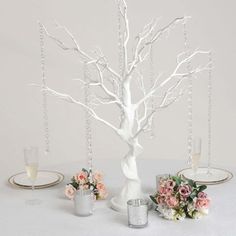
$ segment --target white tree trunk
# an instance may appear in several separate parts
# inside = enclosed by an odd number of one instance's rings
[[[135,120],[135,111],[134,107],[132,103],[130,85],[130,80],[126,80],[128,81],[123,83],[123,101],[125,106],[124,109],[123,119],[121,123],[120,130],[120,138],[127,143],[129,147],[129,151],[126,156],[122,159],[121,164],[121,168],[123,173],[125,177],[125,183],[119,195],[112,198],[111,201],[112,208],[118,211],[124,212],[127,208],[127,201],[130,199],[135,199],[143,197],[141,189],[141,182],[138,173],[136,162],[136,158],[142,151],[142,146],[138,142],[138,138],[133,138],[133,132]]]
[[[111,201],[112,208],[118,211],[125,212],[127,208],[127,202],[130,198],[131,199],[143,198],[143,194],[141,188],[141,182],[139,177],[138,174],[136,162],[136,157],[142,152],[142,148],[138,143],[136,140],[132,140],[133,142],[134,143],[128,145],[130,149],[126,156],[122,159],[121,164],[121,168],[123,173],[125,177],[125,183],[119,195],[112,198]]]

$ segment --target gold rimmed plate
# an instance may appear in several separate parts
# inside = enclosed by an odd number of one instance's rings
[[[191,179],[195,181],[199,184],[212,185],[224,183],[232,179],[233,175],[232,173],[227,170],[218,168],[210,168],[209,174],[208,172],[208,168],[206,167],[199,167],[195,175],[190,167],[179,171],[176,175],[181,176],[186,179]]]
[[[64,178],[64,175],[59,172],[54,171],[40,170],[38,172],[37,178],[35,182],[35,189],[39,189],[46,188],[56,185],[62,182]],[[30,181],[27,176],[26,172],[22,172],[11,176],[8,180],[8,182],[12,185],[21,188],[27,189],[31,189],[32,187],[32,185]]]

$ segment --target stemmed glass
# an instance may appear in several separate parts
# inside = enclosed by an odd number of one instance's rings
[[[32,186],[32,196],[34,195],[35,183],[38,173],[38,148],[36,147],[27,147],[29,148],[24,148],[24,159],[27,176],[31,182]],[[32,198],[32,199],[26,201],[27,204],[32,205],[40,204],[41,202],[40,200]]]
[[[191,164],[194,176],[195,175],[197,174],[197,168],[198,170],[201,154],[201,138],[197,137],[195,137],[193,141],[192,156]]]

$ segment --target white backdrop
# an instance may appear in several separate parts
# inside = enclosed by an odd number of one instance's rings
[[[39,36],[37,20],[42,21],[51,31],[56,32],[53,25],[55,19],[73,32],[83,48],[90,50],[96,46],[100,46],[109,59],[113,68],[117,68],[118,61],[117,50],[117,8],[114,0],[73,0],[69,1],[49,0],[6,0],[1,0],[0,31],[0,60],[1,64],[0,105],[0,158],[3,165],[9,166],[13,163],[19,164],[20,170],[23,157],[22,147],[29,145],[37,145],[43,151],[44,143],[42,112],[42,98],[38,88],[27,86],[31,83],[40,83],[40,59]],[[235,93],[235,80],[234,69],[236,58],[235,42],[236,38],[235,15],[235,1],[195,0],[128,0],[129,13],[132,39],[138,33],[147,22],[156,17],[162,17],[159,24],[162,26],[173,18],[184,15],[192,15],[188,25],[191,48],[199,47],[212,50],[214,55],[213,90],[213,119],[212,123],[213,135],[212,146],[213,164],[217,166],[236,164],[234,153],[236,126]],[[48,97],[51,146],[50,158],[43,157],[43,162],[58,163],[80,160],[84,160],[85,152],[85,127],[84,112],[80,107],[62,102],[53,97]],[[156,138],[151,140],[148,134],[144,134],[141,139],[145,149],[140,158],[163,158],[182,159],[186,164],[187,156],[186,140],[187,136],[187,124],[186,96],[179,103],[158,114],[155,118],[155,130]],[[77,57],[63,51],[48,39],[46,43],[47,65],[47,78],[50,86],[60,91],[70,93],[79,98],[83,99],[83,93],[78,83],[71,80],[81,74],[81,66]],[[108,128],[97,122],[93,122],[93,132],[94,158],[121,158],[125,153],[126,147]],[[203,150],[202,163],[206,163],[207,107],[207,73],[202,73],[194,89],[194,135],[203,137]],[[183,49],[183,37],[182,26],[177,26],[170,34],[167,40],[161,40],[160,44],[155,46],[155,58],[156,72],[161,71],[168,73],[175,63],[175,55]],[[102,113],[112,120],[116,118],[113,114],[113,110],[101,109]],[[63,34],[57,33],[60,37],[64,38]]]

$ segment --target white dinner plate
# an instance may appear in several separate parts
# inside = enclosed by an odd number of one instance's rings
[[[229,181],[233,176],[233,174],[227,170],[222,169],[218,168],[210,168],[210,175],[208,172],[208,168],[206,167],[199,167],[196,174],[194,174],[191,168],[187,168],[182,170],[177,173],[178,176],[182,176],[186,179],[191,179],[195,181],[199,184],[202,184],[211,185],[223,183]]]
[[[37,178],[35,182],[35,188],[38,189],[50,187],[55,185],[58,184],[63,181],[64,177],[64,175],[58,172],[52,171],[39,170],[38,173]],[[31,182],[28,178],[26,172],[22,172],[11,176],[8,180],[8,182],[12,185],[23,188],[25,188],[27,189],[32,187],[32,183]]]

